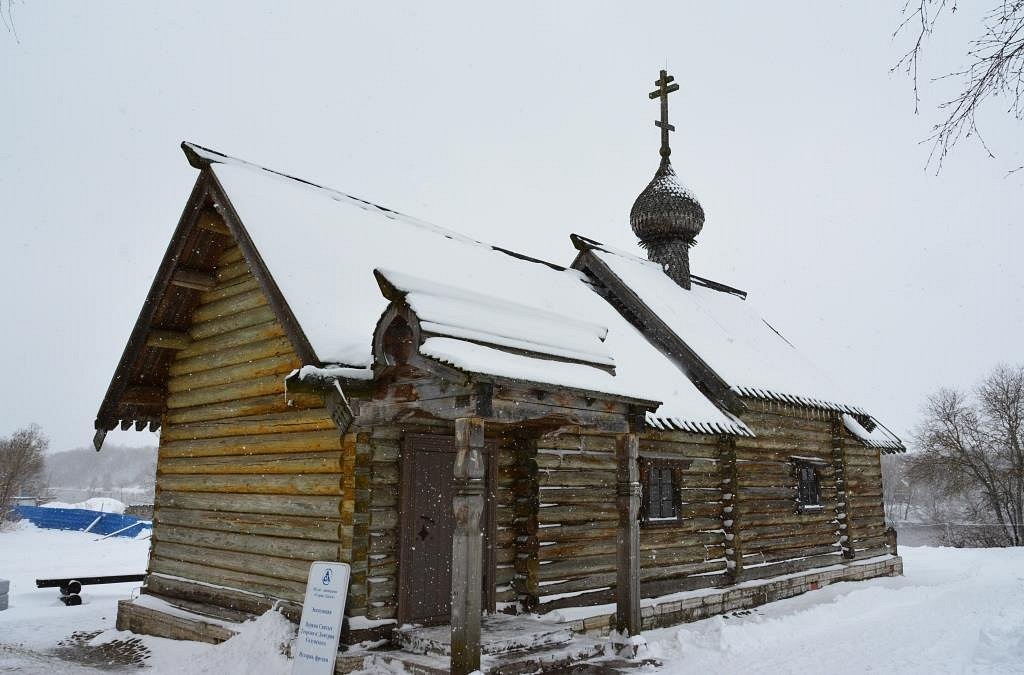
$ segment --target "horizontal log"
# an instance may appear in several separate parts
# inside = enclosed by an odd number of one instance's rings
[[[240,514],[256,514],[294,516],[318,518],[338,518],[340,511],[340,500],[338,496],[227,494],[187,492],[178,492],[162,489],[156,495],[155,501],[157,508],[196,510],[202,510]]]
[[[276,375],[283,380],[283,376],[301,366],[301,361],[291,353],[279,355],[199,372],[170,377],[167,384],[169,392],[174,393],[191,390],[195,392],[203,388],[239,382],[249,381],[270,375]]]
[[[843,559],[838,551],[834,553],[830,552],[762,566],[752,567],[745,567],[738,575],[738,581],[746,581],[779,576],[842,563]]]
[[[537,475],[540,486],[564,486],[568,487],[585,486],[605,487],[614,486],[616,482],[616,473],[612,471],[605,471],[593,470],[585,471],[579,470],[565,471],[539,470]]]
[[[804,533],[797,535],[790,534],[767,538],[752,539],[745,537],[746,532],[741,532],[743,552],[748,555],[763,552],[788,551],[796,549],[802,549],[836,545],[840,542],[838,531],[817,531]]]
[[[564,453],[556,454],[538,450],[536,457],[536,462],[539,469],[545,470],[566,469],[570,470],[579,469],[593,469],[616,470],[616,461],[613,455],[601,454],[573,453]]]
[[[794,456],[811,457],[818,459],[827,464],[831,464],[833,460],[831,449],[818,448],[814,451],[800,450],[788,446],[775,449],[763,448],[750,444],[745,447],[737,447],[735,451],[736,460],[741,461],[772,462],[789,463]]]
[[[234,279],[248,275],[251,276],[251,272],[247,263],[244,259],[240,261],[218,267],[216,273],[218,284],[222,284]]]
[[[794,512],[792,502],[790,502],[788,510],[780,513],[753,513],[739,512],[737,519],[744,528],[749,527],[772,526],[790,524],[797,524],[801,526],[809,526],[836,521],[836,513],[827,509],[817,513],[798,514]]]
[[[165,442],[269,434],[335,430],[336,426],[323,408],[289,410],[279,413],[272,413],[186,424],[166,424],[161,430],[161,441]]]
[[[616,520],[618,516],[618,511],[615,504],[577,504],[566,506],[541,506],[537,513],[537,519],[540,524],[576,523]]]
[[[856,550],[875,548],[884,547],[888,545],[888,537],[884,534],[861,538],[854,537],[853,541],[853,545]]]
[[[674,549],[684,549],[693,553],[696,559],[704,560],[705,546],[720,547],[724,542],[724,533],[691,533],[684,535],[670,533],[675,541],[669,541],[665,536],[656,539],[654,535],[663,535],[665,531],[641,531],[640,548],[644,551],[670,551]],[[559,560],[572,557],[611,554],[616,551],[616,541],[610,538],[554,543],[538,547],[537,559],[541,561]]]
[[[305,584],[264,575],[217,568],[198,563],[153,555],[150,560],[150,572],[197,580],[208,584],[257,593],[271,597],[300,603],[304,601]]]
[[[203,291],[208,291],[212,289],[216,286],[216,277],[211,273],[193,269],[179,268],[172,273],[170,282],[172,286],[194,290]]]
[[[537,441],[537,454],[551,449],[597,453],[610,453],[614,455],[616,448],[616,438],[611,435],[582,435],[578,433],[562,433],[549,437],[544,437]]]
[[[641,585],[640,593],[642,598],[658,597],[670,594],[707,588],[711,588],[724,586],[727,581],[725,566],[723,561],[719,566],[710,571],[722,570],[720,574],[712,574],[704,573],[697,576],[680,576],[674,575],[664,578],[656,578],[645,581]]]
[[[234,382],[192,390],[181,391],[168,394],[166,404],[169,409],[176,409],[223,402],[229,402],[247,398],[276,394],[284,396],[285,392],[284,377],[280,374],[274,374],[247,380]]]
[[[808,431],[824,437],[831,437],[831,426],[827,420],[819,419],[806,419],[783,414],[759,412],[749,412],[742,415],[742,420],[752,428],[756,427],[765,432],[781,433],[789,430]]]
[[[336,504],[333,517],[306,517],[268,514],[226,512],[203,510],[170,508],[159,506],[155,509],[154,518],[155,523],[246,534],[337,542],[339,537],[339,523]]]
[[[588,487],[580,487],[566,488],[545,486],[540,488],[538,495],[541,504],[605,504],[614,499],[614,491],[610,489],[599,490]]]
[[[716,461],[720,453],[719,447],[714,444],[701,444],[653,440],[646,440],[641,438],[639,445],[639,456],[658,457],[677,459],[686,459]]]
[[[577,525],[560,525],[538,528],[536,535],[538,542],[544,542],[582,541],[595,539],[614,538],[617,533],[617,526],[606,521],[599,523],[589,523]]]
[[[272,321],[277,318],[274,312],[270,306],[264,305],[237,313],[199,323],[194,323],[188,331],[193,340],[200,340],[228,333],[239,329],[258,325]]]
[[[276,608],[282,611],[289,619],[297,622],[301,614],[301,604],[290,602],[282,602],[280,598],[257,595],[249,591],[241,591],[229,589],[222,586],[198,583],[179,578],[160,574],[152,574],[147,576],[145,585],[147,592],[186,603],[199,609],[205,607],[209,612],[211,606],[218,608],[218,614],[222,608],[229,612],[228,620],[244,621]],[[233,612],[237,616],[229,616]]]
[[[274,319],[257,324],[240,328],[199,340],[193,340],[191,344],[177,354],[176,364],[171,366],[174,373],[187,372],[192,367],[188,360],[201,356],[224,353],[229,354],[232,350],[242,348],[262,341],[285,336],[282,326]]]
[[[616,577],[615,573],[605,573],[601,574],[593,574],[588,576],[551,582],[539,587],[538,591],[540,598],[572,593],[576,593],[615,585]],[[548,607],[549,605],[545,603],[540,607]]]
[[[146,346],[164,349],[177,350],[182,350],[188,347],[192,341],[190,336],[185,331],[177,331],[157,329],[151,329],[146,338]]]
[[[267,305],[267,299],[262,290],[258,288],[250,291],[229,296],[207,304],[201,304],[195,309],[192,319],[194,323],[199,324],[225,317],[232,316],[244,311],[262,307]]]
[[[320,408],[325,404],[321,395],[315,394],[290,394],[276,393],[268,395],[203,404],[167,411],[164,418],[164,429],[169,425],[232,419],[246,416],[286,412],[299,409]]]
[[[157,489],[181,492],[201,492],[247,494],[277,494],[300,495],[339,495],[341,488],[341,474],[247,475],[157,475]]]
[[[343,471],[341,452],[335,452],[238,455],[198,457],[181,457],[161,458],[157,472],[162,475],[179,474],[308,474],[339,473]]]
[[[338,543],[306,539],[264,536],[249,533],[245,534],[193,528],[167,524],[163,524],[160,528],[158,541],[162,542],[215,549],[221,551],[245,553],[262,556],[275,556],[308,562],[337,559],[339,552]]]
[[[288,453],[305,453],[341,450],[342,444],[341,436],[336,429],[319,431],[281,433],[170,441],[162,444],[158,452],[161,458]]]
[[[153,555],[169,559],[207,565],[225,570],[263,575],[278,579],[305,583],[309,568],[309,562],[285,557],[279,557],[233,551],[225,551],[212,548],[178,544],[154,539],[152,546]]]
[[[231,280],[219,283],[211,290],[201,293],[199,300],[203,305],[218,301],[229,297],[260,288],[258,280],[251,276],[241,276]]]
[[[832,545],[825,545],[809,547],[798,547],[786,549],[772,549],[749,554],[744,551],[743,560],[743,566],[756,565],[762,563],[772,563],[816,556],[841,551],[838,544]]]

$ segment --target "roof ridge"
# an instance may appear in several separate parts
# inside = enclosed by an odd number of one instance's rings
[[[388,217],[401,220],[407,224],[422,228],[441,236],[468,244],[483,246],[518,259],[544,265],[561,272],[568,268],[558,264],[504,247],[479,240],[459,232],[381,205],[369,200],[346,193],[339,190],[288,174],[187,141],[182,141],[181,147],[191,165],[200,170],[208,168],[212,164],[220,163],[268,173],[275,177],[290,180],[327,193],[335,199],[340,198],[354,202],[359,206],[376,208],[381,211]]]

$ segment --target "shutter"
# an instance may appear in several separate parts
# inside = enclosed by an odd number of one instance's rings
[[[662,479],[661,493],[662,499],[662,517],[675,517],[674,501],[673,471],[668,468],[661,469]]]
[[[661,517],[660,509],[661,507],[661,494],[660,469],[656,468],[652,466],[649,470],[648,475],[648,518],[657,518]]]

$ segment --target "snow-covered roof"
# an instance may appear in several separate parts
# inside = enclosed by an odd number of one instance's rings
[[[844,426],[866,446],[896,452],[903,452],[905,448],[901,440],[894,434],[874,419],[871,419],[875,426],[872,431],[868,431],[859,421],[849,414],[843,414]]]
[[[404,293],[428,337],[420,348],[422,354],[467,371],[661,402],[659,410],[648,418],[654,427],[686,429],[700,433],[751,433],[743,424],[711,403],[666,357],[593,290],[583,273],[509,252],[340,192],[296,179],[200,147],[185,144],[215,175],[320,363],[365,369],[372,364],[372,339],[376,323],[388,305],[373,274],[377,270]]]
[[[844,391],[804,357],[782,334],[762,318],[750,302],[740,295],[695,283],[689,291],[680,287],[657,264],[630,254],[601,246],[590,247],[593,254],[691,349],[738,395],[768,399],[843,411],[861,415],[866,414]]]

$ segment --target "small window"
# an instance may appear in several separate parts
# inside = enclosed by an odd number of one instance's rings
[[[820,462],[801,459],[794,459],[794,472],[797,478],[797,512],[802,513],[814,511],[822,509],[819,469],[822,465]]]
[[[644,524],[670,524],[681,520],[680,483],[679,465],[671,461],[641,459],[641,482],[642,488],[641,519]]]

